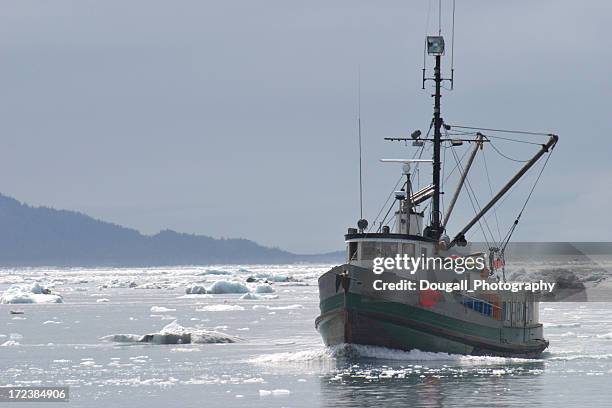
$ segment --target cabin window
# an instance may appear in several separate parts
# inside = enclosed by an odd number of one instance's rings
[[[414,257],[415,255],[415,244],[408,243],[404,243],[402,244],[401,245],[401,253],[409,256],[410,257]]]
[[[377,255],[376,247],[376,243],[374,242],[362,242],[360,243],[361,249],[361,260],[370,260],[374,259]]]
[[[378,242],[377,245],[377,249],[378,253],[377,257],[394,257],[397,255],[398,251],[398,244],[394,242],[388,243],[390,242]]]
[[[463,302],[464,306],[465,306],[487,316],[492,316],[493,312],[493,305],[485,301],[480,300],[472,298],[466,298]]]
[[[349,242],[348,249],[348,261],[356,260],[357,258],[358,242]]]
[[[504,321],[511,321],[511,302],[503,302],[503,311]]]
[[[524,317],[525,319],[524,312],[524,305],[526,305],[522,302],[516,302],[517,312],[517,322],[521,323],[524,322]]]
[[[528,323],[532,321],[532,316],[530,304],[528,301],[526,304],[525,302],[525,321]]]
[[[398,252],[398,244],[394,242],[361,242],[361,260],[371,260],[375,258],[382,257],[395,257]]]

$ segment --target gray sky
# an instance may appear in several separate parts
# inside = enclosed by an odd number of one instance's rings
[[[358,217],[356,121],[357,73],[361,66],[365,174],[366,216],[373,219],[400,172],[397,166],[378,164],[379,157],[408,157],[413,149],[382,141],[383,136],[406,136],[416,128],[427,129],[432,112],[430,93],[420,90],[423,38],[428,26],[431,33],[438,23],[433,0],[428,24],[429,1],[218,1],[56,1],[3,0],[0,11],[0,192],[29,203],[76,210],[149,233],[165,228],[220,237],[243,237],[298,252],[317,252],[343,248],[342,234]],[[455,90],[443,97],[443,115],[448,123],[558,132],[562,139],[515,237],[519,240],[612,240],[612,225],[608,216],[612,182],[610,108],[612,56],[609,46],[612,5],[609,1],[512,1],[458,0],[456,21]],[[504,173],[492,181],[498,185],[511,168],[492,153],[487,157],[490,170]],[[500,224],[504,233],[525,196],[509,199],[510,209]],[[468,206],[459,207],[453,231],[472,213]],[[483,176],[474,176],[474,186],[486,187]],[[442,20],[448,28],[448,12]]]

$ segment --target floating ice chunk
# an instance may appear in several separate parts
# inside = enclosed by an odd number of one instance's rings
[[[259,377],[254,377],[252,378],[248,378],[243,381],[244,384],[265,383],[265,381],[263,378]]]
[[[262,396],[275,396],[288,395],[291,393],[290,390],[284,389],[275,389],[273,390],[259,390],[259,395]]]
[[[279,295],[263,295],[251,293],[246,293],[240,297],[240,299],[245,300],[264,300],[277,299]]]
[[[196,311],[218,312],[229,311],[240,311],[244,310],[244,307],[238,305],[220,304],[215,304],[211,305],[207,305],[200,308],[197,308]]]
[[[208,275],[230,275],[233,273],[231,272],[222,270],[210,269],[206,269],[208,270],[201,272],[197,274],[201,276]]]
[[[98,303],[102,303],[109,302],[109,299],[105,298],[99,298],[101,299],[97,299],[96,302]]]
[[[163,287],[156,283],[147,283],[139,285],[138,285],[132,288],[137,289],[163,289],[161,288]],[[130,287],[132,287],[131,285]]]
[[[143,337],[142,335],[132,334],[112,334],[114,335],[109,335],[101,337],[100,340],[104,341],[108,341],[125,343],[136,342],[140,342]]]
[[[243,293],[248,293],[249,291],[247,287],[243,284],[239,282],[233,281],[229,281],[221,280],[215,282],[211,287],[207,289],[207,293],[218,294]]]
[[[21,344],[18,342],[13,340],[9,340],[5,342],[1,344],[0,343],[0,347],[13,347],[18,346]]]
[[[274,293],[275,291],[273,287],[272,289],[272,286],[268,284],[259,284],[261,285],[257,285],[255,289],[255,293],[261,294],[266,293]]]
[[[42,323],[43,325],[54,324],[62,324],[62,322],[60,322],[52,320],[47,320],[49,321],[46,321]]]
[[[186,294],[206,294],[207,292],[206,288],[204,286],[198,285],[193,285],[186,288]]]
[[[291,310],[302,309],[303,307],[302,305],[298,304],[292,304],[294,305],[278,306],[258,305],[253,306],[253,310],[260,310],[264,309],[273,311],[274,310]]]
[[[15,284],[10,286],[0,297],[0,304],[34,303],[32,304],[41,303],[62,303],[63,301],[62,297],[56,294],[52,294],[50,290],[41,286],[38,282],[31,284]]]
[[[287,282],[291,280],[290,276],[280,274],[264,273],[258,273],[253,276],[258,279],[264,279],[273,282]]]
[[[176,298],[183,299],[198,299],[213,298],[213,296],[209,294],[187,294],[183,295]]]
[[[612,339],[612,332],[609,333],[603,334],[601,334],[596,336],[597,338],[602,339]]]
[[[155,313],[159,313],[172,312],[176,311],[176,309],[172,309],[160,306],[152,306],[150,310],[151,312]]]
[[[103,337],[99,339],[103,341],[124,342],[132,343],[134,342],[158,344],[178,344],[201,343],[235,343],[239,338],[216,331],[199,329],[190,327],[184,327],[175,321],[165,326],[159,332],[144,335],[126,334],[116,334]]]

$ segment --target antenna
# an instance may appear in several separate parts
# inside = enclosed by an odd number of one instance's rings
[[[450,89],[453,90],[454,88],[454,55],[455,33],[455,16],[456,4],[456,0],[453,0],[452,15],[452,21],[451,44],[451,68]]]
[[[441,36],[442,18],[442,0],[439,0],[439,7],[438,26],[439,30],[438,31],[438,35]]]
[[[363,219],[363,191],[362,168],[362,145],[361,122],[361,90],[360,69],[360,65],[358,68],[358,133],[359,155],[359,184],[360,206],[360,220]]]

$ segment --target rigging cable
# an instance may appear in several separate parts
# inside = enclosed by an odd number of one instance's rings
[[[482,151],[483,161],[485,170],[487,177],[491,199],[494,197],[493,191],[490,176],[486,159],[485,151],[483,149]],[[498,234],[499,242],[502,242],[501,232],[497,212],[497,206],[493,205],[493,210],[495,217],[496,225]]]
[[[491,128],[471,127],[465,126],[451,125],[451,128],[467,129],[474,130],[489,131],[505,133],[522,134],[529,135],[548,136],[552,135],[549,133],[540,132],[522,131],[517,130],[497,129]]]
[[[525,201],[522,208],[514,222],[505,238],[503,246],[501,248],[501,252],[502,256],[510,240],[528,203],[531,198],[534,191],[536,187],[539,182],[544,170],[545,169],[552,154],[552,149],[544,163]]]
[[[503,153],[489,140],[489,144],[494,150],[496,152],[501,156],[511,161],[521,163],[525,163],[529,161],[530,160],[523,160],[517,159],[510,157]]]
[[[481,209],[475,194],[472,188],[470,183],[469,178],[466,173],[465,180],[468,187],[466,190],[469,200],[476,215]],[[478,223],[481,229],[485,240],[488,246],[490,246],[489,240],[483,227],[480,219],[479,218]],[[464,170],[462,164],[458,161],[458,157],[453,149],[451,151],[457,163],[460,168],[461,173],[464,174]],[[482,218],[491,236],[491,241],[495,243],[495,239],[487,222],[486,218]],[[476,205],[473,203],[476,202]],[[478,207],[478,210],[475,208]]]

